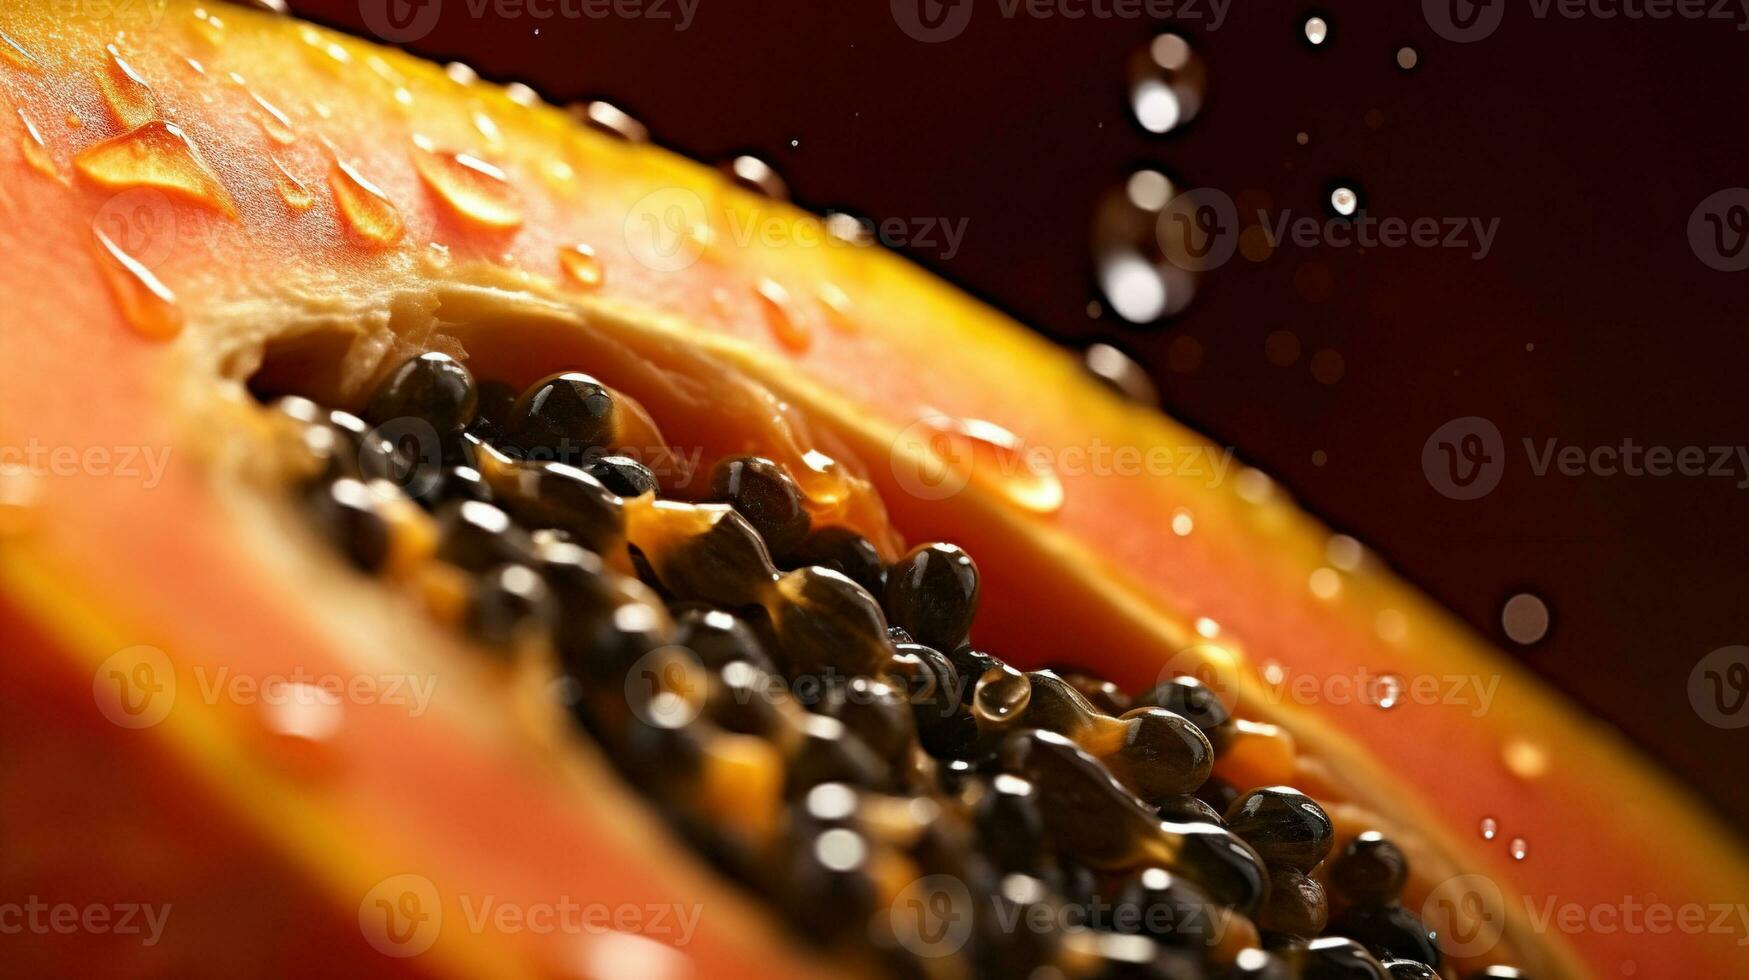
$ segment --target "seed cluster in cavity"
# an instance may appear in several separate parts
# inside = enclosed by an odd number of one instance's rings
[[[593,740],[699,855],[767,903],[802,939],[897,975],[1119,977],[1435,978],[1446,967],[1438,938],[1401,900],[1409,862],[1383,834],[1340,832],[1319,802],[1287,785],[1237,786],[1218,775],[1233,762],[1273,759],[1285,779],[1292,774],[1292,742],[1280,729],[1235,718],[1219,694],[1190,677],[1169,677],[1147,691],[1128,691],[1080,667],[1025,671],[973,643],[982,577],[971,554],[938,541],[889,557],[857,531],[823,520],[788,468],[757,452],[716,458],[699,499],[685,499],[627,451],[633,419],[649,418],[638,403],[592,375],[568,370],[522,385],[480,380],[448,354],[426,353],[395,367],[354,415],[286,392],[260,392],[295,446],[295,495],[312,525],[354,568],[405,588],[507,670],[539,670],[580,736]],[[1020,662],[1052,663],[1050,651],[1021,650]]]

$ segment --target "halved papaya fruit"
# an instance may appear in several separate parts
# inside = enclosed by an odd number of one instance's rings
[[[1749,965],[1732,918],[1749,889],[1743,844],[1681,787],[1368,559],[1300,514],[1261,474],[1136,467],[1140,453],[1213,453],[1205,440],[1100,386],[1072,357],[852,234],[612,129],[607,109],[582,115],[281,16],[185,3],[77,8],[36,0],[0,9],[0,288],[12,327],[0,333],[0,566],[7,789],[0,885],[30,941],[0,948],[25,975],[369,974],[802,976],[842,969],[948,977],[1048,966],[1067,976],[1383,976],[1385,953],[1460,974],[1733,977]],[[836,714],[777,708],[790,735],[758,739],[754,720],[714,717],[709,737],[676,733],[730,683],[699,648],[727,637],[776,656],[730,655],[742,675],[897,686],[921,676],[964,678],[940,752],[901,721],[892,745]],[[979,903],[1047,914],[1120,883],[1134,906],[1209,909],[1215,929],[1009,928],[947,942],[960,918],[943,874]],[[443,465],[436,487],[409,495],[390,423],[411,421]],[[516,458],[575,436],[583,450],[643,453],[642,465]]]

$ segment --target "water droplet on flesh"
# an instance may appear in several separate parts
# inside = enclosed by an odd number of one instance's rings
[[[175,125],[161,121],[152,121],[129,132],[85,149],[74,158],[74,165],[83,176],[105,188],[151,187],[174,194],[232,216],[237,214],[229,194],[183,131]]]
[[[387,246],[398,242],[404,234],[404,224],[398,210],[383,191],[337,156],[329,173],[329,184],[343,219],[347,225],[358,237],[375,246]]]
[[[1391,674],[1379,675],[1373,684],[1372,699],[1375,705],[1381,709],[1389,710],[1399,704],[1402,694],[1402,681],[1398,676]]]
[[[798,320],[791,308],[792,304],[789,291],[772,279],[762,279],[757,286],[756,291],[767,326],[780,345],[791,351],[798,352],[805,351],[811,346],[812,334],[805,323]]]
[[[591,246],[583,244],[562,247],[559,252],[559,258],[561,269],[570,281],[586,289],[597,289],[604,283],[604,270],[600,260]]]
[[[825,217],[825,226],[828,234],[838,241],[857,246],[867,246],[875,243],[874,233],[870,225],[847,212],[835,211]]]
[[[155,98],[148,84],[121,56],[114,44],[106,47],[109,57],[103,70],[98,75],[99,85],[105,100],[114,115],[124,128],[133,129],[159,117]]]
[[[99,228],[94,226],[92,230],[99,264],[126,321],[138,332],[149,339],[169,340],[181,332],[183,317],[173,292],[161,282],[153,272],[123,250]]]
[[[36,58],[15,41],[4,33],[0,31],[0,60],[20,69],[33,72],[40,71],[41,67]]]
[[[313,194],[304,183],[300,181],[286,169],[282,163],[277,160],[272,160],[276,172],[275,179],[276,189],[285,203],[295,211],[305,211],[314,205],[315,199]]]
[[[573,106],[570,111],[595,130],[614,137],[637,143],[649,142],[649,132],[646,126],[622,110],[608,102],[597,100]]]
[[[995,423],[978,419],[934,415],[918,420],[923,437],[917,440],[945,469],[960,473],[963,477],[979,479],[1025,509],[1040,514],[1054,513],[1061,508],[1065,497],[1064,487],[1052,464],[1011,431]],[[945,473],[917,474],[929,486],[952,485]]]
[[[218,47],[226,38],[226,25],[219,17],[198,6],[192,13],[191,31],[198,37],[211,46]]]
[[[763,196],[778,200],[786,200],[789,195],[787,184],[768,163],[752,155],[742,155],[734,158],[726,168],[736,184]]]
[[[1084,365],[1092,375],[1131,401],[1150,406],[1158,405],[1158,391],[1145,369],[1121,350],[1109,344],[1097,343],[1088,347],[1083,358]]]
[[[35,527],[42,493],[41,480],[27,467],[16,464],[0,464],[0,537],[15,537],[26,533]]]
[[[1497,836],[1499,828],[1498,823],[1493,817],[1486,817],[1481,820],[1479,827],[1481,837],[1485,840],[1493,840]]]
[[[521,200],[502,170],[490,163],[469,154],[439,149],[426,140],[415,138],[413,160],[417,173],[432,191],[462,217],[489,228],[507,229],[519,226],[523,219]]]
[[[1510,841],[1508,845],[1508,854],[1516,861],[1524,861],[1528,855],[1528,842],[1525,838],[1519,837]]]
[[[51,157],[40,131],[22,108],[16,111],[23,128],[19,143],[21,152],[27,163],[35,170],[61,183],[66,183],[65,179]]]
[[[274,141],[283,145],[289,145],[295,141],[296,135],[289,117],[276,106],[258,94],[251,91],[250,95],[258,109],[257,120],[266,135]]]
[[[1171,520],[1171,528],[1174,534],[1181,537],[1187,536],[1193,532],[1195,524],[1193,514],[1187,509],[1180,507],[1175,510]]]

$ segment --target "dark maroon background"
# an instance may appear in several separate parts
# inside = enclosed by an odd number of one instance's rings
[[[701,0],[690,30],[653,18],[473,17],[467,0],[445,0],[442,18],[417,51],[470,62],[489,78],[527,81],[556,102],[605,96],[649,124],[659,142],[706,161],[751,151],[774,163],[803,203],[879,217],[968,219],[960,254],[914,248],[913,257],[1069,344],[1116,338],[1156,371],[1168,409],[1275,475],[1333,526],[1353,532],[1474,625],[1682,772],[1740,823],[1749,822],[1749,790],[1742,778],[1749,731],[1711,728],[1689,706],[1685,683],[1697,659],[1719,646],[1749,642],[1749,493],[1722,479],[1534,476],[1521,439],[1579,444],[1734,445],[1748,441],[1749,273],[1717,273],[1696,259],[1685,232],[1691,211],[1715,190],[1746,184],[1749,35],[1729,22],[1535,19],[1517,2],[1492,37],[1464,45],[1440,40],[1415,4],[1354,0],[1321,4],[1333,34],[1318,50],[1303,43],[1298,24],[1315,9],[1277,0],[1232,0],[1226,22],[1002,18],[997,0],[976,0],[966,32],[947,43],[923,44],[900,31],[886,0]],[[1097,197],[1142,163],[1163,167],[1187,184],[1266,193],[1276,209],[1318,215],[1331,177],[1355,179],[1373,216],[1500,218],[1498,235],[1485,261],[1449,249],[1281,249],[1261,264],[1238,258],[1204,278],[1198,300],[1174,321],[1146,330],[1092,317],[1091,217]],[[1132,122],[1126,103],[1125,60],[1163,26],[1188,34],[1210,65],[1209,97],[1198,119],[1167,138],[1149,136]],[[1443,422],[1472,414],[1493,420],[1505,437],[1508,465],[1498,490],[1472,503],[1446,499],[1422,475],[1421,446]],[[1555,622],[1543,643],[1517,649],[1500,632],[1500,604],[1521,588],[1546,598]],[[360,0],[293,0],[300,13],[363,34]],[[1303,353],[1287,368],[1265,359],[1264,338],[1282,328],[1297,334]],[[1346,374],[1330,385],[1312,377],[1310,355],[1324,347],[1341,353]],[[1314,303],[1294,283],[1308,264],[1324,264],[1333,287]],[[1394,52],[1408,42],[1421,52],[1417,71],[1399,71]]]

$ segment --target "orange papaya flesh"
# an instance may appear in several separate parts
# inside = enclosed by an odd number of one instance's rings
[[[178,462],[150,495],[119,494],[113,480],[54,477],[24,518],[33,528],[4,549],[8,583],[23,616],[65,644],[42,652],[88,666],[145,635],[187,668],[201,663],[265,669],[315,663],[355,670],[356,651],[305,623],[213,522],[214,499],[189,422],[211,407],[188,395],[193,377],[238,379],[253,345],[301,326],[420,340],[441,283],[460,320],[531,334],[559,354],[564,311],[622,325],[645,349],[704,349],[803,408],[813,434],[855,458],[905,537],[956,539],[979,556],[987,581],[976,640],[1013,658],[1077,659],[1131,687],[1190,660],[1221,665],[1245,716],[1280,721],[1335,780],[1329,789],[1419,830],[1460,868],[1486,872],[1510,897],[1597,906],[1737,902],[1749,881],[1740,844],[1666,778],[1375,567],[1340,573],[1333,597],[1314,596],[1306,582],[1325,562],[1325,534],[1280,499],[1244,500],[1231,477],[1211,490],[1204,475],[1131,477],[1058,465],[1062,506],[1040,509],[1037,482],[980,464],[965,489],[939,500],[913,478],[934,464],[905,432],[921,416],[991,421],[1062,460],[1092,445],[1205,446],[1178,426],[1095,391],[1070,359],[887,255],[820,243],[821,222],[730,189],[718,176],[652,149],[594,137],[557,113],[344,38],[235,10],[205,15],[172,3],[160,33],[116,21],[48,23],[48,5],[19,4],[0,14],[0,28],[24,55],[0,64],[0,79],[18,139],[2,141],[8,305],[37,332],[8,333],[1,432],[10,444],[175,446]],[[345,762],[340,786],[284,792],[324,803],[306,823],[336,831],[408,822],[407,851],[439,855],[456,881],[516,880],[532,895],[593,880],[541,865],[535,853],[481,856],[417,815],[445,787],[515,779],[503,744],[463,771],[423,756],[418,726],[388,718],[379,732],[353,705],[333,749]],[[147,214],[174,216],[174,247],[150,266],[174,303],[140,298],[91,239],[117,194],[82,171],[75,156],[128,130],[102,84],[112,42],[218,178],[237,217],[167,174],[148,184]],[[1556,969],[1616,974],[1628,962],[1690,976],[1730,975],[1742,959],[1732,936],[1590,932],[1530,937]],[[1405,678],[1501,678],[1489,712],[1476,719],[1467,705],[1299,705],[1273,697],[1255,673],[1263,664],[1326,679],[1363,667]],[[416,173],[413,135],[477,152],[511,175],[523,216],[513,233],[463,217]],[[254,827],[239,773],[277,771],[268,761],[214,766],[226,738],[188,733],[164,748]],[[387,246],[356,230],[336,198],[336,155],[393,201],[403,234]],[[697,260],[670,272],[641,263],[630,226],[677,203]],[[276,842],[342,895],[379,854],[344,862],[317,845]],[[551,803],[552,841],[578,831],[626,835],[626,822]],[[593,247],[604,274],[599,287],[576,291],[560,257],[577,243]],[[688,951],[715,964],[747,963],[763,947],[728,929],[719,949],[707,940]],[[381,359],[355,349],[331,387],[355,398]],[[663,417],[668,437],[712,446],[712,425]],[[437,946],[463,971],[481,942],[444,933]],[[780,240],[736,241],[748,217],[779,219]],[[274,103],[297,137],[282,145],[262,122],[261,99]],[[489,707],[464,703],[454,727],[491,729]],[[279,170],[298,178],[315,202],[299,211],[281,188]],[[87,618],[121,627],[95,643],[76,628]],[[1507,858],[1500,841],[1520,835],[1531,843],[1524,862]],[[492,801],[470,817],[500,827],[508,807]],[[1482,816],[1496,819],[1502,838],[1483,843],[1474,830]],[[214,709],[211,733],[253,723]],[[348,770],[409,795],[350,785]],[[1198,616],[1218,626],[1218,647],[1197,635]],[[68,381],[101,375],[101,399]],[[1188,536],[1169,529],[1179,507],[1192,518]],[[517,788],[539,796],[552,788],[531,778]],[[635,853],[665,854],[650,834]],[[685,877],[677,857],[658,867]]]

